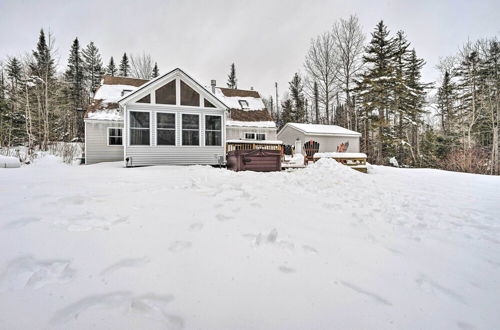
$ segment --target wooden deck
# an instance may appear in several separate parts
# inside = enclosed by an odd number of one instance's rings
[[[345,153],[343,156],[342,153],[325,153],[323,154],[318,154],[314,155],[313,160],[315,162],[321,158],[328,158],[333,159],[342,164],[350,167],[353,169],[363,173],[367,173],[366,159],[366,155],[360,154]]]

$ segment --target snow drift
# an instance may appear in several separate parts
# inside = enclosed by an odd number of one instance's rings
[[[306,169],[287,172],[268,173],[234,172],[204,166],[123,168],[121,162],[86,166],[68,166],[52,157],[14,171],[0,171],[0,329],[130,329],[388,329],[492,329],[497,327],[500,284],[500,205],[498,201],[500,178],[424,169],[399,169],[373,166],[368,176],[324,158]]]

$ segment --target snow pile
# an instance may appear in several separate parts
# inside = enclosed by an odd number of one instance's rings
[[[312,158],[363,158],[367,159],[367,155],[363,153],[359,153],[339,152],[325,152],[321,153],[315,153]]]
[[[93,112],[88,112],[87,117],[87,119],[96,120],[107,120],[122,121],[123,117],[122,113],[120,109],[99,109]]]
[[[19,168],[20,166],[20,162],[18,158],[14,157],[4,156],[0,155],[0,168]]]
[[[0,329],[268,329],[497,329],[500,285],[500,205],[498,201],[500,178],[427,169],[404,169],[376,166],[370,174],[359,173],[330,159],[323,159],[303,169],[270,173],[236,172],[201,166],[123,168],[122,162],[82,166],[66,166],[50,156],[14,171],[0,171]]]
[[[399,166],[397,159],[395,157],[391,157],[389,160],[389,162],[392,166],[396,167],[400,167]]]
[[[271,121],[253,121],[249,122],[247,121],[243,121],[227,120],[226,123],[227,126],[242,127],[246,127],[267,128],[276,128],[276,126],[275,122]]]

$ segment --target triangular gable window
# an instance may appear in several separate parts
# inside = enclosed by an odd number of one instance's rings
[[[195,91],[185,83],[181,80],[180,82],[181,88],[180,87],[181,101],[181,105],[188,106],[200,106],[200,97],[199,93]]]
[[[206,99],[204,99],[204,107],[213,108],[215,108],[215,106],[210,102]]]
[[[156,100],[156,104],[170,104],[175,105],[176,103],[176,81],[174,80],[159,88],[155,91]]]
[[[144,97],[137,101],[137,103],[151,103],[151,98],[149,93],[148,95],[144,96]]]

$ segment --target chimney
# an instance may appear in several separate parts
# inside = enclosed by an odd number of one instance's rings
[[[249,88],[251,89],[250,90],[254,91],[252,90],[254,90],[253,86]]]
[[[211,80],[211,83],[212,93],[215,94],[216,80]]]

